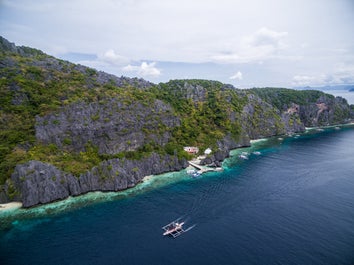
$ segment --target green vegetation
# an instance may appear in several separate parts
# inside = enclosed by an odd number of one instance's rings
[[[100,86],[96,84],[95,79],[97,71],[86,67],[86,72],[82,73],[75,69],[75,65],[68,62],[58,60],[46,55],[39,50],[22,47],[25,53],[22,57],[17,53],[0,50],[0,62],[12,61],[9,65],[0,69],[0,185],[11,175],[16,164],[34,159],[52,163],[69,172],[77,174],[89,169],[100,162],[101,158],[91,152],[76,154],[55,150],[49,146],[43,146],[35,142],[35,115],[43,116],[53,112],[66,105],[79,101],[92,102],[99,101],[106,98],[119,97],[127,102],[132,102],[139,100],[146,102],[153,100],[153,96],[138,89],[129,86],[119,87],[112,85],[106,85]],[[64,140],[64,145],[70,145],[72,140],[68,138]],[[99,119],[99,113],[90,118],[94,121]],[[53,125],[60,125],[59,120],[54,120]],[[37,66],[39,64],[45,66]]]
[[[268,88],[253,88],[248,91],[255,94],[267,102],[276,107],[280,110],[284,110],[289,107],[291,103],[295,103],[301,105],[305,105],[312,102],[316,102],[321,96],[326,95],[329,97],[334,98],[334,96],[326,94],[323,92],[315,90],[305,90],[301,91],[297,90],[282,88],[272,88],[266,87]]]
[[[102,159],[98,153],[97,148],[91,145],[92,144],[87,144],[85,152],[75,153],[68,152],[61,150],[53,144],[45,145],[36,144],[30,149],[26,151],[17,147],[8,156],[7,154],[6,160],[1,164],[9,171],[5,173],[13,172],[11,166],[31,160],[38,160],[44,162],[50,163],[67,172],[70,172],[77,176],[81,173],[86,171],[99,164]]]
[[[154,152],[161,154],[176,155],[180,158],[191,159],[190,155],[183,151],[183,146],[198,146],[202,152],[209,146],[215,151],[217,142],[229,134],[237,141],[241,133],[241,114],[245,105],[251,103],[247,96],[254,93],[265,101],[275,106],[282,111],[292,103],[303,105],[316,101],[325,94],[318,91],[298,91],[278,88],[256,89],[240,91],[216,81],[202,80],[174,80],[167,83],[139,87],[138,80],[128,81],[122,77],[119,88],[112,78],[98,84],[102,78],[96,70],[53,58],[36,49],[20,46],[21,54],[10,50],[4,50],[3,39],[0,39],[0,60],[2,64],[0,70],[0,186],[10,177],[16,165],[31,160],[38,160],[50,163],[65,171],[77,175],[90,169],[104,160],[115,158],[141,159]],[[91,103],[96,101],[103,109],[113,97],[123,106],[108,110],[105,117],[100,110],[85,119],[83,124],[87,127],[92,123],[110,123],[117,111],[128,113],[136,110],[129,107],[152,107],[148,117],[136,115],[136,120],[126,120],[130,127],[144,118],[150,121],[141,129],[144,134],[162,136],[167,133],[171,135],[167,144],[161,145],[149,139],[140,147],[133,150],[108,155],[99,153],[98,148],[89,142],[82,152],[74,152],[69,148],[76,140],[69,134],[62,140],[62,149],[53,144],[44,145],[36,141],[35,132],[35,116],[43,116],[53,113],[57,113],[60,108],[79,102]],[[259,106],[255,105],[254,115],[249,117],[247,126],[253,130],[266,119],[274,119],[278,130],[283,130],[279,116],[271,107],[266,111]],[[176,117],[180,124],[172,129],[162,122],[160,114],[165,112]],[[335,106],[334,111],[339,121],[349,115],[348,109]],[[172,105],[172,110],[159,109],[156,99]],[[51,124],[45,120],[43,125],[61,126],[59,115],[57,119],[52,119]],[[119,133],[126,134],[130,131],[125,127]],[[127,140],[127,146],[133,146],[133,141]],[[16,196],[16,191],[12,191],[10,186],[11,195]]]
[[[237,119],[232,119],[233,114],[239,114],[246,101],[245,97],[240,97],[235,89],[225,89],[223,84],[215,81],[201,80],[173,80],[167,83],[160,84],[150,90],[158,98],[172,105],[177,115],[182,118],[181,126],[177,127],[173,132],[173,140],[167,147],[170,154],[172,149],[179,151],[184,146],[194,145],[199,147],[203,150],[208,147],[215,147],[217,141],[222,139],[227,133],[231,133],[236,139],[239,135],[240,131],[240,125]]]

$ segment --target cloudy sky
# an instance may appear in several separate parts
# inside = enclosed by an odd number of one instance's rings
[[[142,77],[155,83],[172,79],[189,78],[211,79],[233,84],[237,87],[246,87],[281,86],[285,87],[330,85],[337,84],[354,84],[354,0],[189,0],[4,0],[0,0],[0,35],[19,45],[35,47],[51,55],[118,75]]]

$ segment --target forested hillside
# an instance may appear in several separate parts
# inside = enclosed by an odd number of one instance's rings
[[[198,146],[202,152],[209,147],[213,150],[212,158],[220,161],[226,157],[230,149],[249,145],[251,139],[304,131],[305,126],[314,126],[344,123],[352,118],[350,107],[344,99],[335,97],[319,91],[300,91],[277,88],[264,88],[241,90],[216,81],[202,80],[172,80],[166,83],[155,84],[138,78],[117,77],[94,69],[57,59],[33,48],[15,46],[4,38],[0,38],[0,181],[7,196],[0,196],[0,200],[21,199],[27,179],[37,176],[37,181],[56,187],[62,185],[68,192],[56,197],[39,200],[32,200],[28,205],[46,202],[60,198],[66,194],[79,194],[92,190],[119,190],[135,185],[147,173],[156,174],[185,167],[190,155],[183,151],[183,146]],[[83,188],[80,183],[91,179],[96,178],[96,184]],[[159,161],[170,161],[168,166],[160,165]],[[148,168],[148,161],[154,161],[153,168]],[[75,181],[76,188],[69,192]],[[45,167],[51,175],[45,174]],[[24,168],[29,168],[25,173]]]

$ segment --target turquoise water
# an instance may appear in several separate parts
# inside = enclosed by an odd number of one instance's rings
[[[312,131],[300,136],[274,138],[254,143],[251,148],[233,151],[230,159],[224,163],[225,172],[205,174],[197,179],[189,178],[184,171],[154,177],[131,190],[119,193],[93,193],[49,205],[26,210],[18,210],[0,213],[0,264],[230,264],[354,264],[354,127],[342,127],[341,129],[329,128],[322,132]],[[181,215],[186,222],[186,226],[192,229],[176,239],[163,237],[161,227]],[[247,152],[249,160],[239,158],[240,152]],[[257,150],[261,154],[252,154]]]

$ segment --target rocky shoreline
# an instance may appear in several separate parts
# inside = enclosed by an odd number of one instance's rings
[[[136,186],[146,176],[178,171],[187,167],[189,158],[183,147],[212,148],[212,152],[199,161],[202,167],[208,166],[219,167],[233,149],[250,146],[251,139],[257,139],[304,132],[306,127],[331,125],[349,122],[354,116],[354,105],[350,106],[345,99],[314,90],[300,91],[282,88],[264,88],[240,89],[217,81],[193,79],[187,80],[171,80],[167,83],[153,84],[142,79],[117,77],[81,65],[77,65],[51,57],[36,49],[16,46],[0,36],[1,63],[0,74],[3,81],[0,127],[1,131],[0,174],[0,203],[21,201],[24,208],[45,204],[94,191],[120,191]]]
[[[113,159],[104,161],[98,166],[77,177],[62,171],[50,164],[37,161],[30,161],[26,163],[17,165],[10,179],[4,187],[2,194],[2,203],[11,206],[11,203],[16,203],[16,207],[28,208],[63,200],[71,196],[77,196],[96,191],[107,192],[112,192],[123,191],[134,187],[145,180],[147,176],[158,175],[165,173],[180,171],[190,166],[188,161],[184,159],[179,159],[175,156],[164,155],[164,156],[154,153],[150,156],[141,160]],[[205,166],[212,163],[221,167],[222,162],[229,156],[229,150],[220,150],[198,162],[200,165]],[[14,194],[12,199],[6,194]]]
[[[189,162],[196,162],[204,168],[211,164],[216,168],[220,168],[224,160],[230,156],[230,151],[244,147],[249,147],[257,139],[246,142],[242,145],[233,143],[229,142],[233,148],[220,150],[209,156],[205,156],[198,160],[188,161],[184,159],[181,160],[174,156],[165,155],[164,156],[154,153],[150,156],[141,160],[113,159],[102,162],[99,166],[95,167],[91,170],[77,177],[62,171],[52,165],[38,161],[32,161],[16,166],[15,171],[12,175],[10,184],[5,185],[5,191],[2,195],[2,202],[0,210],[5,210],[19,208],[28,208],[63,200],[71,196],[77,196],[96,191],[107,192],[112,192],[123,191],[134,187],[154,175],[159,175],[165,173],[180,171],[189,167]],[[16,188],[17,194],[12,198],[8,198],[4,201],[5,194],[11,189],[11,185]],[[310,129],[331,128],[338,128],[338,124],[331,126],[306,128],[306,131]],[[353,125],[354,123],[340,125],[342,126]]]
[[[169,172],[179,171],[188,167],[190,163],[185,159],[180,159],[175,155],[161,155],[153,152],[150,156],[137,160],[130,160],[125,158],[119,159],[111,159],[103,161],[97,166],[88,171],[77,176],[63,171],[53,165],[39,161],[33,160],[16,166],[13,173],[0,192],[0,203],[6,203],[16,201],[22,202],[22,207],[27,208],[49,203],[65,199],[71,196],[76,196],[95,191],[109,192],[110,191],[122,191],[133,187],[143,181],[144,176],[157,175]],[[229,135],[225,136],[222,140],[217,143],[217,150],[199,161],[200,166],[212,165],[215,167],[221,167],[222,162],[229,157],[231,150],[243,147],[249,147],[251,144],[251,138],[248,132],[249,128],[244,128],[241,136],[237,141]],[[305,126],[298,123],[291,126],[285,126],[283,134],[277,134],[271,131],[267,134],[253,133],[252,139],[268,138],[268,137],[287,134],[300,133],[305,131]],[[288,121],[286,118],[283,124],[287,125]]]
[[[10,179],[5,186],[5,194],[13,194],[12,198],[7,197],[7,201],[2,202],[17,201],[22,201],[24,209],[26,208],[65,199],[70,196],[78,196],[93,191],[121,191],[133,187],[142,181],[145,176],[150,175],[156,175],[164,173],[182,170],[188,166],[187,160],[181,160],[176,157],[167,155],[164,156],[154,153],[150,156],[141,160],[113,159],[104,161],[98,166],[93,168],[77,177],[69,173],[64,172],[52,165],[38,161],[31,161],[16,166],[15,170]]]

